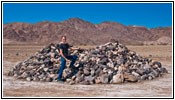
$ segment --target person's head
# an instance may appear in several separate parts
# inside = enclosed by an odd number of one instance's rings
[[[66,36],[63,35],[61,38],[62,39],[62,43],[66,43]]]

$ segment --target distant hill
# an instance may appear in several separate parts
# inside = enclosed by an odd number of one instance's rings
[[[77,18],[71,18],[65,21],[57,22],[44,21],[32,24],[30,23],[17,22],[13,23],[8,23],[3,25],[3,38],[7,40],[26,43],[47,44],[53,42],[57,42],[57,43],[61,41],[61,37],[64,33],[67,37],[67,39],[69,43],[76,45],[96,45],[105,43],[111,41],[119,41],[122,43],[131,44],[142,43],[146,43],[150,41],[152,41],[156,43],[160,41],[162,42],[165,37],[171,40],[172,34],[172,27],[161,27],[149,29],[143,26],[137,26],[133,25],[125,26],[119,23],[108,21],[103,22],[99,24],[94,24],[84,20]],[[10,43],[12,42],[8,42],[6,43]],[[168,42],[168,44],[170,43],[172,42]]]

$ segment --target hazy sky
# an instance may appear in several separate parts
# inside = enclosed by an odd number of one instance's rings
[[[116,3],[65,3],[61,3],[57,2],[59,3],[3,3],[3,23],[20,22],[35,23],[41,21],[54,21],[58,22],[61,21],[66,20],[73,17],[77,17],[84,20],[88,21],[92,23],[100,23],[104,21],[113,21],[118,22],[125,25],[132,25],[145,26],[149,28],[161,27],[172,26],[172,4],[170,3]]]

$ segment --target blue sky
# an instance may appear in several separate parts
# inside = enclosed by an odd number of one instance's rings
[[[77,17],[95,24],[101,23],[104,21],[111,21],[118,22],[125,25],[132,25],[145,26],[149,28],[161,27],[172,26],[172,4],[170,3],[3,3],[3,24],[7,23],[16,22],[20,22],[35,23],[41,21],[55,21],[57,22],[66,20],[73,17]]]

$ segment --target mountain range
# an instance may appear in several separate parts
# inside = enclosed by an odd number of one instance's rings
[[[144,26],[129,25],[127,26],[124,25],[116,22],[109,21],[105,21],[99,24],[94,24],[90,22],[83,20],[79,18],[70,18],[70,19],[63,21],[58,22],[44,21],[39,22],[35,23],[29,23],[19,22],[9,23],[3,24],[3,39],[6,40],[13,41],[11,42],[4,42],[7,43],[14,43],[14,41],[20,43],[44,44],[53,43],[58,43],[61,41],[61,37],[62,35],[66,35],[67,36],[67,40],[70,44],[77,45],[97,45],[105,43],[111,41],[118,41],[122,43],[129,44],[145,43],[143,44],[155,43],[159,44],[162,43],[171,44],[172,38],[172,27],[162,27],[152,28],[150,29]]]

